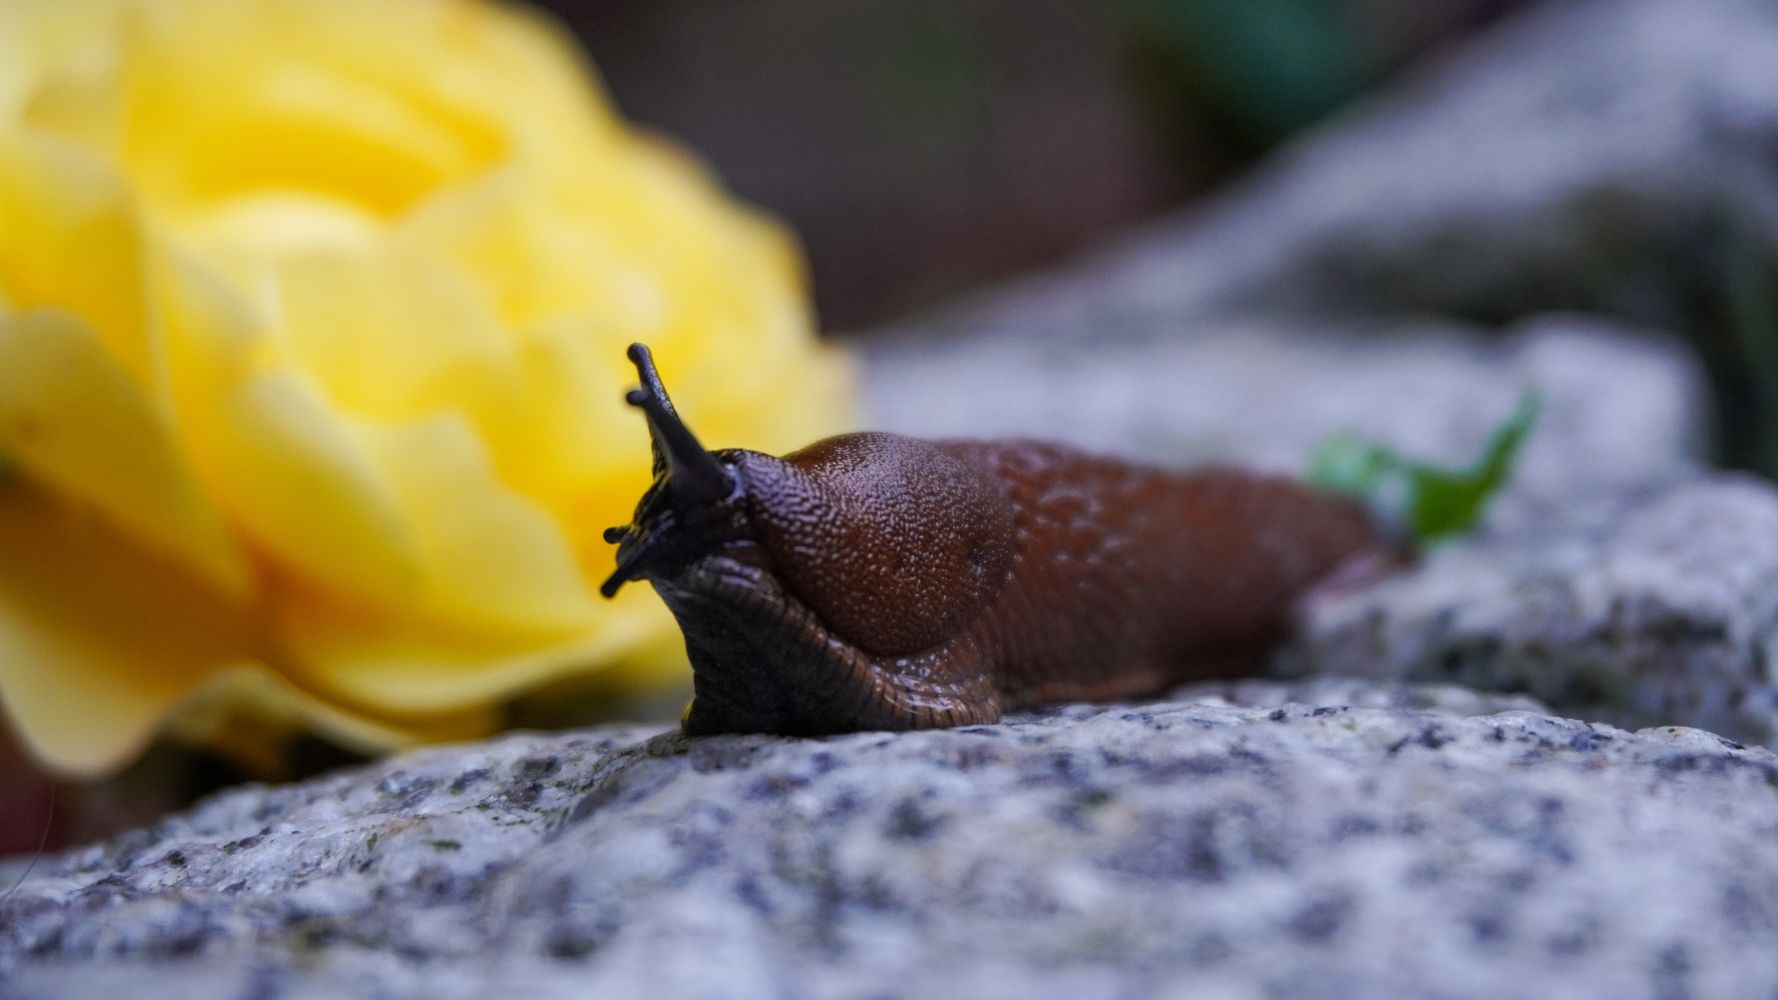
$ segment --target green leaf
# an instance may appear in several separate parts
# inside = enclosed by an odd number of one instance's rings
[[[1497,430],[1478,462],[1466,472],[1455,472],[1419,463],[1412,464],[1407,471],[1411,515],[1416,536],[1424,542],[1466,532],[1479,521],[1488,503],[1508,482],[1522,444],[1534,423],[1541,406],[1540,395],[1527,391],[1509,420]]]
[[[1399,460],[1392,452],[1375,444],[1364,441],[1350,431],[1340,431],[1324,440],[1311,456],[1307,479],[1312,483],[1330,491],[1351,495],[1368,497],[1374,495],[1384,479],[1398,466]]]
[[[1312,484],[1381,506],[1386,488],[1399,489],[1401,514],[1420,544],[1430,543],[1469,531],[1479,522],[1490,500],[1506,485],[1542,404],[1536,391],[1527,391],[1508,420],[1496,430],[1480,458],[1468,469],[1451,469],[1405,459],[1385,447],[1362,441],[1348,431],[1335,434],[1323,442],[1312,454],[1307,478]]]

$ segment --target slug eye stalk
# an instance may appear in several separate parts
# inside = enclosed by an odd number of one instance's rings
[[[705,449],[677,414],[646,345],[635,342],[626,354],[636,367],[641,386],[626,393],[625,401],[643,411],[651,434],[655,483],[639,509],[636,524],[606,529],[605,542],[619,545],[617,567],[600,589],[605,598],[613,597],[623,583],[641,576],[654,563],[684,553],[691,541],[682,537],[681,521],[699,521],[699,509],[715,507],[735,494],[736,480],[717,457]]]
[[[708,503],[725,499],[734,489],[734,481],[714,456],[704,448],[678,415],[656,370],[650,350],[642,343],[633,343],[628,350],[628,357],[636,366],[642,386],[627,393],[626,402],[644,411],[653,442],[655,476],[666,473],[670,487],[676,497],[690,503]]]

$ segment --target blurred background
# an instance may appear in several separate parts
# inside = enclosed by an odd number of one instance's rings
[[[781,214],[802,236],[812,266],[816,304],[825,330],[855,330],[890,320],[997,278],[1056,261],[1123,227],[1183,203],[1225,182],[1293,133],[1322,119],[1418,57],[1472,32],[1531,0],[1118,0],[1108,3],[1049,0],[553,0],[545,4],[577,32],[627,117],[680,140],[703,156],[740,197]]]
[[[1192,230],[1194,204],[1211,204],[1301,136],[1362,105],[1409,93],[1408,105],[1449,102],[1473,114],[1430,146],[1402,147],[1434,170],[1444,155],[1481,183],[1470,206],[1449,202],[1400,228],[1380,218],[1378,241],[1400,240],[1391,250],[1367,246],[1355,264],[1316,263],[1331,285],[1368,284],[1369,299],[1345,286],[1303,304],[1448,318],[1496,335],[1530,314],[1591,313],[1686,339],[1708,382],[1710,455],[1725,466],[1778,474],[1778,272],[1771,240],[1773,211],[1761,171],[1766,81],[1753,37],[1632,38],[1649,30],[1624,17],[1624,37],[1577,40],[1568,81],[1529,79],[1562,59],[1500,52],[1474,80],[1440,78],[1446,63],[1492,44],[1483,36],[1540,8],[1586,8],[1559,0],[1131,0],[1092,4],[1063,0],[663,2],[550,0],[545,4],[580,36],[625,115],[694,148],[741,198],[773,210],[795,228],[808,254],[820,327],[827,336],[944,329],[971,336],[1005,317],[969,316],[954,325],[930,320],[977,289],[1083,258],[1158,219],[1202,251],[1222,238]],[[1410,177],[1421,162],[1385,163],[1381,146],[1370,155],[1325,158],[1364,175],[1296,186],[1344,200],[1347,218],[1309,239],[1367,239],[1359,219],[1393,170],[1403,174],[1404,196],[1440,185]],[[907,419],[893,406],[876,408],[878,420],[914,434],[948,431],[944,420]],[[1547,172],[1542,157],[1603,158],[1564,178]],[[1288,193],[1247,198],[1248,217],[1290,209]],[[1494,201],[1507,221],[1482,237],[1464,231],[1466,214],[1485,225]],[[1286,190],[1306,172],[1286,164],[1270,173]],[[1543,45],[1554,28],[1496,48]],[[1363,273],[1365,268],[1413,268],[1421,273]],[[1462,147],[1469,125],[1479,125],[1474,148]],[[1525,196],[1518,182],[1548,187]],[[1506,252],[1491,264],[1490,240]]]

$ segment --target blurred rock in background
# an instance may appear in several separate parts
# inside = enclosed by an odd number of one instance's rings
[[[1661,330],[1703,360],[1712,383],[1701,405],[1713,409],[1719,461],[1770,472],[1778,469],[1778,182],[1771,153],[1778,145],[1778,16],[1769,2],[1730,0],[1703,8],[1629,1],[1554,4],[1514,18],[1291,143],[1213,198],[1153,223],[1067,268],[1027,278],[913,322],[872,343],[874,393],[898,410],[923,379],[906,373],[972,365],[1010,383],[1021,369],[1063,366],[1083,388],[1113,367],[1131,382],[1117,405],[1136,410],[1166,387],[1194,390],[1193,372],[1164,364],[1130,365],[1127,353],[1145,349],[1173,351],[1235,325],[1293,330],[1304,336],[1460,324],[1487,338],[1551,313],[1586,314],[1636,339],[1635,330]],[[1268,406],[1295,404],[1289,392],[1261,393]],[[973,400],[981,413],[1019,393]],[[1420,404],[1437,408],[1443,397],[1429,392]]]

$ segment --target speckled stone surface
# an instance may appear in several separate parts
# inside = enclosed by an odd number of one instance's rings
[[[1562,712],[1632,726],[1682,722],[1757,744],[1778,741],[1778,488],[1754,477],[1720,476],[1679,485],[1546,505],[1516,504],[1505,507],[1490,530],[1429,554],[1419,568],[1370,588],[1319,601],[1311,607],[1300,642],[1278,665],[1283,673],[1311,672],[1462,684],[1480,689],[1526,691]]]
[[[985,728],[803,740],[731,736],[693,741],[620,730],[426,751],[300,786],[235,791],[141,833],[42,863],[0,909],[0,994],[23,998],[157,993],[187,997],[479,996],[824,997],[1692,997],[1771,996],[1778,984],[1778,757],[1691,729],[1625,731],[1561,719],[1473,693],[1321,682],[1299,690],[1256,682],[1201,690],[1146,707],[1070,707]]]

